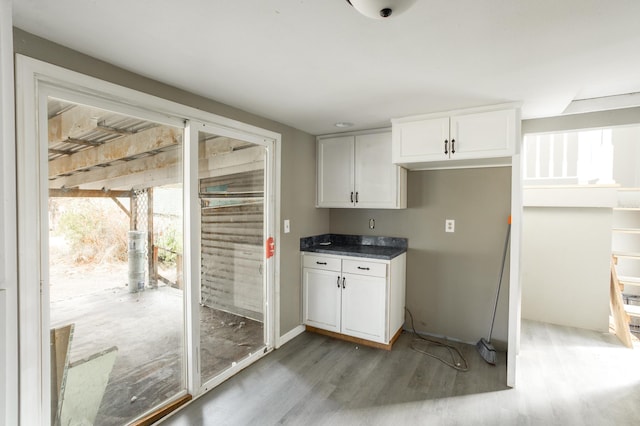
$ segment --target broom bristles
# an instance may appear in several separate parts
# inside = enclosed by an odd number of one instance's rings
[[[496,351],[492,344],[482,337],[476,344],[476,347],[481,357],[488,363],[494,365],[496,364]]]

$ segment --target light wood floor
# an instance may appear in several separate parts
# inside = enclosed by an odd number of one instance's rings
[[[391,352],[365,348],[307,333],[303,334],[165,420],[164,425],[267,425],[280,424],[303,425],[603,425],[640,425],[640,346],[634,350],[626,349],[612,335],[533,322],[523,321],[516,389],[504,387],[505,377],[504,354],[500,354],[500,364],[496,367],[487,366],[471,346],[462,349],[471,366],[469,373],[457,372],[435,360],[410,350],[411,335],[403,334]]]

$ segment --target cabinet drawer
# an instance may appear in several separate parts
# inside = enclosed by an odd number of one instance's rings
[[[387,265],[382,263],[362,261],[360,260],[346,260],[346,259],[342,261],[342,270],[344,273],[348,273],[371,276],[382,277],[386,277]]]
[[[341,268],[341,260],[338,258],[332,258],[320,256],[310,255],[304,255],[303,258],[304,258],[303,265],[306,268],[311,268],[327,270],[340,272]]]

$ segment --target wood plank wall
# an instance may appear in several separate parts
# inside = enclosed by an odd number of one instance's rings
[[[202,247],[202,275],[201,304],[257,320],[263,321],[264,199],[264,170],[254,171],[200,180],[200,188],[202,207],[201,241]]]

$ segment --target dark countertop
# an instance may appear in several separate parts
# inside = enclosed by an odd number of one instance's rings
[[[408,240],[404,238],[373,236],[365,236],[334,234],[324,234],[300,239],[300,250],[307,252],[378,259],[390,260],[406,252],[408,245]]]

